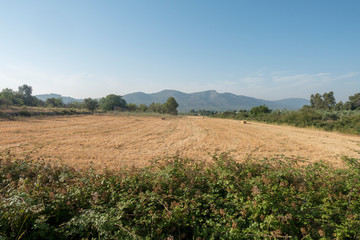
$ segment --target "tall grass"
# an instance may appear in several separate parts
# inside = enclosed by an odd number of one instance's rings
[[[246,160],[241,163],[236,162],[227,154],[214,155],[211,163],[178,157],[162,158],[153,161],[149,167],[141,168],[131,168],[118,172],[98,172],[94,170],[78,171],[67,166],[52,166],[41,161],[19,160],[9,153],[3,153],[0,157],[0,239],[188,239],[334,239],[360,239],[360,164],[358,159],[343,158],[350,168],[344,169],[336,169],[323,162],[308,164],[298,164],[301,160],[287,158],[283,156],[274,159]]]

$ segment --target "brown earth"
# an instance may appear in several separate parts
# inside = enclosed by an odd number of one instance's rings
[[[49,161],[66,163],[79,168],[87,167],[91,165],[96,168],[108,168],[115,169],[125,166],[144,166],[152,159],[159,157],[177,155],[190,157],[196,159],[210,159],[210,154],[230,151],[232,156],[237,160],[241,161],[249,157],[261,158],[274,156],[283,154],[289,157],[302,157],[311,162],[321,160],[328,161],[339,167],[344,167],[340,157],[345,156],[360,158],[360,136],[348,135],[317,130],[264,124],[252,122],[245,124],[235,120],[217,119],[197,117],[176,117],[163,119],[159,117],[129,116],[92,116],[62,117],[57,117],[42,119],[32,119],[17,121],[0,121],[0,152],[9,150],[16,155],[26,155],[36,159],[44,159]]]

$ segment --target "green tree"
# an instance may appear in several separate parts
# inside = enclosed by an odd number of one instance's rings
[[[6,107],[14,105],[22,105],[24,104],[23,100],[19,94],[11,89],[7,88],[4,88],[0,94],[0,98],[3,106],[4,105]]]
[[[343,110],[352,110],[353,107],[351,102],[350,101],[346,101],[348,102],[345,102],[343,106]]]
[[[62,98],[50,98],[46,99],[46,102],[45,102],[48,107],[64,107],[64,102],[63,104]]]
[[[6,88],[5,89],[4,88],[0,94],[0,99],[1,105],[5,106],[6,107],[11,106],[9,105],[13,105],[13,103],[14,93],[12,89]]]
[[[23,85],[18,87],[18,92],[16,93],[20,96],[19,97],[23,99],[24,106],[25,105],[30,106],[34,106],[38,104],[38,101],[36,97],[32,96],[32,87],[25,84]]]
[[[129,103],[128,105],[127,103],[127,107],[130,112],[134,112],[138,110],[139,109],[137,105],[133,103]]]
[[[154,102],[148,106],[150,107],[148,108],[150,112],[166,113],[165,112],[163,104],[159,103],[154,103]]]
[[[112,111],[116,109],[114,108],[121,108],[125,109],[127,106],[127,104],[125,100],[121,96],[113,94],[110,94],[105,97],[100,99],[99,104],[100,108],[104,110],[105,111]]]
[[[250,115],[255,116],[259,116],[257,115],[269,113],[272,111],[265,105],[263,105],[255,107],[250,110]]]
[[[351,110],[359,110],[360,108],[360,93],[358,93],[354,95],[349,97],[349,101],[351,104]]]
[[[325,104],[324,100],[323,100],[321,95],[318,93],[314,94],[316,95],[312,94],[310,98],[311,107],[315,109],[323,109],[325,108]]]
[[[85,108],[89,110],[93,113],[94,113],[94,112],[99,105],[97,100],[95,99],[89,98],[85,98],[84,100],[84,104]]]
[[[177,115],[178,111],[177,112],[177,107],[179,106],[174,97],[170,97],[168,98],[166,103],[164,103],[164,108],[166,113],[174,115]]]
[[[149,107],[148,106],[144,104],[140,104],[139,106],[139,110],[142,112],[144,112],[148,111]]]
[[[330,93],[324,93],[322,97],[323,97],[323,100],[325,109],[333,109],[335,107],[336,103],[336,102],[333,91],[328,92]]]
[[[23,85],[18,87],[18,92],[26,97],[31,97],[32,93],[32,87],[25,84]]]
[[[344,109],[344,103],[341,101],[340,101],[335,105],[334,110],[339,111]]]
[[[322,95],[318,94],[320,93],[312,94],[310,97],[310,99],[311,107],[315,109],[326,109],[324,110],[334,109],[336,104],[336,102],[333,91],[331,91],[327,93],[326,92]]]

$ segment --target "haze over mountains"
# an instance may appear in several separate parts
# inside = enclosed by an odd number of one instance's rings
[[[165,103],[168,97],[174,97],[179,104],[178,111],[181,112],[188,112],[193,109],[196,110],[209,110],[220,111],[233,110],[246,109],[248,110],[256,106],[265,105],[272,109],[279,109],[296,110],[301,108],[305,105],[309,105],[310,104],[308,100],[301,98],[291,98],[274,101],[264,100],[246,96],[231,94],[233,93],[219,93],[214,90],[192,93],[185,93],[174,90],[164,90],[156,93],[147,94],[142,92],[138,92],[127,94],[122,97],[128,102],[126,103],[144,104],[148,105],[154,102],[157,103]],[[46,94],[42,95],[35,96],[42,100],[53,97],[57,98],[63,96],[55,94]],[[81,101],[81,99],[76,99],[68,97],[63,97],[63,102],[68,103],[74,101]]]

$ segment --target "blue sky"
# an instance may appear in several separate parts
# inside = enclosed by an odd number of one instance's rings
[[[76,1],[12,1],[0,0],[0,90],[7,87],[14,89],[23,84],[32,85],[34,94],[55,93],[78,98],[106,96],[111,93],[122,95],[139,91],[150,93],[168,89],[173,89],[189,93],[207,90],[214,90],[272,100],[294,97],[308,98],[312,93],[334,91],[337,100],[347,100],[348,96],[360,92],[360,1],[304,0],[248,0],[226,1],[196,0],[162,1],[158,0],[100,1],[96,0]]]

